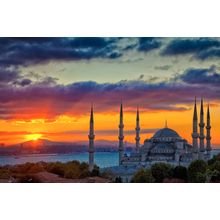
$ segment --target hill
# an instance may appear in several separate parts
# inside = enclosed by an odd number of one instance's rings
[[[74,153],[87,152],[88,150],[88,141],[70,142],[56,142],[45,139],[40,139],[36,140],[32,140],[17,144],[6,147],[0,147],[0,155],[15,155],[34,154],[63,154]],[[114,141],[101,140],[97,140],[96,142],[95,140],[95,148],[97,152],[116,152],[118,149],[118,142]],[[133,146],[131,143],[128,143],[126,148],[129,152]]]

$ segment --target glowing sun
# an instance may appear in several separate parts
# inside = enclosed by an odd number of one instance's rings
[[[42,135],[40,134],[28,134],[30,135],[26,135],[26,139],[29,140],[37,141],[38,139],[42,137]]]

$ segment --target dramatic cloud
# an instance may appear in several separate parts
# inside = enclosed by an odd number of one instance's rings
[[[126,111],[134,111],[137,105],[145,111],[159,111],[163,110],[172,111],[183,111],[188,109],[184,105],[193,103],[193,97],[204,95],[204,89],[200,86],[194,86],[195,81],[189,80],[195,78],[199,74],[203,80],[207,80],[205,77],[214,77],[219,80],[217,74],[210,69],[205,72],[195,73],[189,70],[179,77],[180,82],[170,82],[151,83],[142,79],[132,80],[125,80],[114,83],[99,83],[92,81],[78,82],[66,85],[57,84],[56,79],[50,78],[45,78],[44,81],[26,83],[26,86],[12,86],[7,84],[0,88],[0,119],[12,119],[25,120],[41,118],[48,120],[52,120],[61,115],[78,116],[88,114],[91,102],[94,103],[96,112],[104,113],[113,112],[118,112],[118,108],[121,98],[124,102]],[[205,92],[206,97],[210,99],[219,100],[220,88],[216,87],[213,91],[213,86],[216,82],[208,78],[211,85],[207,84]]]
[[[201,51],[201,52],[197,54],[197,57],[202,60],[205,60],[211,58],[220,58],[220,48],[211,48],[211,49],[203,51]]]
[[[0,66],[7,66],[28,65],[43,62],[47,62],[51,60],[80,60],[84,59],[88,60],[94,58],[98,58],[115,59],[123,55],[118,49],[117,46],[118,38],[99,38],[95,37],[91,38],[86,38],[83,37],[79,38],[0,38]]]
[[[207,69],[206,68],[202,69],[188,69],[178,78],[187,83],[194,84],[203,84],[205,85],[210,84],[213,86],[219,86],[220,84],[220,73],[217,72],[215,66],[213,66]]]
[[[15,81],[20,78],[20,76],[18,72],[16,71],[11,70],[3,68],[0,67],[0,83],[11,83]]]
[[[23,79],[18,83],[22,86],[26,86],[32,83],[32,80],[28,79]]]
[[[90,37],[66,38],[50,38],[0,38],[0,66],[4,67],[15,66],[26,66],[34,64],[39,63],[47,62],[52,60],[57,61],[69,61],[86,60],[90,60],[94,58],[103,59],[116,59],[122,57],[126,51],[132,49],[136,49],[141,52],[147,52],[160,47],[161,46],[161,42],[159,38],[146,37],[138,38],[112,38]]]
[[[220,50],[220,41],[216,38],[193,38],[191,39],[177,39],[173,40],[169,43],[168,44],[162,52],[161,54],[164,55],[180,55],[191,54],[195,55],[196,58],[201,59],[206,59],[210,57],[220,56],[219,55],[219,51],[214,48],[219,48]],[[207,52],[210,51],[209,53]]]
[[[139,41],[138,50],[142,52],[147,52],[152,50],[155,49],[159,48],[161,45],[161,43],[159,39],[158,38],[146,37],[141,37],[143,38],[139,38]]]
[[[11,67],[28,66],[30,65],[52,61],[73,61],[97,59],[108,59],[112,60],[117,59],[123,56],[133,49],[139,53],[148,52],[162,47],[165,41],[160,38],[147,37],[135,38],[112,38],[90,37],[82,37],[78,38],[0,38],[0,68]],[[216,38],[183,38],[178,39],[170,40],[161,53],[163,55],[169,56],[191,54],[198,59],[203,60],[210,58],[218,58],[220,55],[220,41]],[[132,58],[126,58],[129,60]]]
[[[135,111],[135,108],[138,104],[142,110],[149,111],[182,111],[187,110],[187,105],[193,102],[194,96],[199,96],[204,95],[208,98],[214,100],[220,100],[220,75],[214,66],[209,68],[199,69],[192,68],[188,69],[182,74],[176,76],[175,79],[164,77],[164,81],[157,75],[150,76],[147,72],[144,76],[140,71],[140,76],[134,80],[124,80],[113,83],[99,83],[92,81],[87,81],[70,83],[66,85],[60,84],[57,78],[50,76],[33,72],[26,72],[24,67],[21,73],[21,66],[26,66],[38,63],[48,62],[52,60],[58,61],[100,59],[116,59],[120,57],[129,50],[135,50],[130,52],[136,54],[138,51],[143,56],[143,52],[149,52],[162,46],[162,39],[158,38],[132,38],[132,40],[125,38],[0,38],[0,119],[16,119],[27,120],[41,118],[50,121],[61,115],[65,115],[76,116],[88,114],[91,102],[94,103],[96,112],[106,113],[111,112],[117,112],[121,98],[124,102],[126,111]],[[220,50],[220,40],[213,38],[198,38],[196,39],[181,39],[171,40],[163,51],[163,55],[191,54],[200,59],[205,59],[219,56],[218,47]],[[158,65],[153,69],[162,70],[169,70],[170,65]],[[60,67],[61,73],[64,67]]]

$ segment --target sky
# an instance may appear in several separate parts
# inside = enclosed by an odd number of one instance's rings
[[[88,140],[89,117],[91,104],[93,102],[96,140],[108,140],[117,141],[118,134],[119,110],[121,99],[124,107],[125,141],[134,142],[136,110],[138,105],[140,110],[141,142],[150,137],[159,129],[164,127],[166,119],[170,128],[176,130],[180,136],[191,142],[193,106],[195,97],[197,97],[199,111],[200,100],[203,96],[205,105],[205,115],[208,102],[211,110],[212,142],[216,146],[220,145],[220,38],[125,38],[76,38],[0,38],[0,142],[6,146],[40,138],[56,141],[64,141],[71,142]]]

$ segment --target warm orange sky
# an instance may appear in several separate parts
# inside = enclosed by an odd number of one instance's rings
[[[50,122],[45,122],[43,119],[33,120],[29,122],[12,120],[8,121],[0,121],[0,137],[1,143],[10,144],[18,143],[39,138],[48,139],[52,141],[84,141],[88,139],[89,115],[87,115],[77,118],[66,116],[61,116],[54,121]],[[191,144],[192,122],[192,106],[189,106],[190,109],[186,111],[174,112],[165,111],[149,112],[140,111],[140,122],[142,131],[141,134],[141,142],[143,143],[144,139],[149,138],[153,135],[154,131],[160,128],[163,128],[166,120],[168,121],[168,127],[177,131],[179,135],[187,139]],[[117,141],[119,116],[117,113],[107,113],[105,114],[95,113],[95,126],[96,140],[110,140]],[[136,112],[126,112],[126,105],[124,109],[125,141],[134,142],[135,134],[135,129]],[[218,107],[212,107],[211,110],[212,142],[215,146],[220,144],[220,125],[220,111]],[[198,109],[199,111],[199,104]]]
[[[194,104],[194,96],[198,101],[198,111],[200,106],[200,97],[204,97],[205,105],[209,102],[211,107],[212,139],[213,144],[220,145],[220,38],[148,38],[144,37],[138,38],[103,38],[99,37],[91,38],[59,38],[0,38],[0,143],[7,145],[42,138],[48,139],[52,141],[72,141],[87,140],[88,134],[90,106],[93,102],[95,110],[95,124],[96,140],[118,140],[119,104],[123,100],[124,107],[125,141],[134,142],[135,129],[136,105],[141,109],[141,141],[152,136],[157,129],[163,128],[166,119],[170,128],[176,130],[180,135],[191,143],[192,124],[192,108]]]

